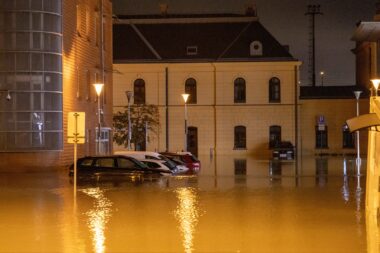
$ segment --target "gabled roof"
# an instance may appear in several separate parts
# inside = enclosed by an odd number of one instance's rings
[[[189,14],[182,15],[166,15],[120,16],[114,20],[113,31],[113,55],[115,63],[128,62],[192,62],[219,61],[223,62],[228,61],[297,61],[290,54],[285,47],[280,44],[261,24],[256,17],[234,14],[193,15]],[[258,56],[250,56],[250,44],[254,41],[258,41],[262,44],[263,54]],[[187,54],[187,47],[196,47],[197,54]]]
[[[361,42],[363,41],[372,42],[376,42],[380,40],[380,22],[372,21],[368,22],[361,22],[356,29],[351,39],[352,40]]]

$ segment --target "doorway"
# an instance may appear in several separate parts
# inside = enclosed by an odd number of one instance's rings
[[[193,155],[198,156],[198,131],[196,127],[188,127],[187,144],[187,151],[191,152]]]

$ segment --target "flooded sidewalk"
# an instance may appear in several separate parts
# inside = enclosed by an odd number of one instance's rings
[[[153,179],[103,180],[79,184],[76,200],[73,195],[73,186],[66,172],[38,173],[16,173],[2,174],[0,178],[0,200],[2,204],[0,211],[0,252],[207,252],[379,252],[377,219],[366,217],[364,206],[365,196],[365,174],[358,176],[352,158],[344,161],[342,157],[304,160],[298,168],[294,162],[286,162],[233,158],[223,160],[216,164],[203,161],[200,175],[180,176],[165,176]]]

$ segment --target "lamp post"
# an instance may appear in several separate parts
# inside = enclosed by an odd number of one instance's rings
[[[190,95],[185,93],[186,94],[182,94],[182,95],[184,102],[184,113],[185,113],[184,115],[185,123],[184,140],[184,150],[186,153],[187,149],[187,101]]]
[[[132,130],[131,125],[130,108],[130,104],[131,100],[133,97],[133,92],[131,91],[126,91],[125,93],[127,97],[128,103],[128,150],[131,150],[131,146]]]
[[[100,154],[100,150],[101,132],[101,114],[100,101],[100,97],[104,84],[102,83],[96,83],[94,84],[93,84],[95,88],[97,96],[98,106],[98,129],[97,138],[96,153],[99,154]]]
[[[320,72],[321,82],[321,86],[325,85],[324,84],[324,73],[325,75],[324,71],[322,71]]]
[[[356,163],[357,167],[357,174],[359,177],[360,173],[361,160],[360,155],[360,136],[359,131],[356,131],[357,153]],[[356,100],[356,116],[359,116],[359,99],[362,92],[363,91],[354,91],[354,93]]]
[[[377,97],[377,91],[380,83],[380,79],[371,79],[371,81],[375,89],[375,97]]]

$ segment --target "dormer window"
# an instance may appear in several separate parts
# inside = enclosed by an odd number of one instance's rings
[[[250,55],[253,56],[261,56],[263,55],[262,44],[260,41],[253,41],[250,45]]]
[[[196,46],[187,46],[187,55],[197,55],[198,51],[198,47]]]

